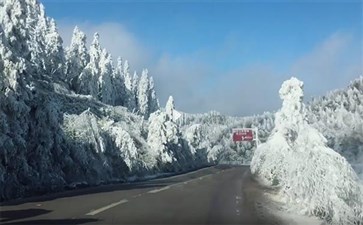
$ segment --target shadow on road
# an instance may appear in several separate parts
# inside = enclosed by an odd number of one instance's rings
[[[39,209],[26,209],[24,210],[16,210],[0,211],[0,221],[1,223],[16,220],[32,217],[38,216],[39,215],[46,214],[51,212],[51,210]]]
[[[4,202],[0,203],[0,207],[3,206],[14,206],[26,203],[37,202],[41,202],[54,200],[60,198],[79,196],[84,195],[100,193],[127,190],[136,189],[157,188],[161,188],[167,185],[162,184],[155,184],[152,182],[145,183],[144,181],[139,183],[120,184],[114,185],[105,185],[93,187],[85,188],[78,189],[55,193],[48,194],[43,196],[39,196],[27,198],[22,199],[12,200],[8,202]]]
[[[61,225],[71,225],[82,224],[94,222],[100,221],[97,219],[84,219],[80,218],[82,219],[51,219],[33,220],[29,220],[11,223],[4,223],[4,225],[36,225],[43,224],[50,225],[54,224]]]
[[[211,174],[217,171],[229,169],[236,166],[224,165],[218,165],[204,168],[194,171],[187,173],[176,174],[173,176],[166,177],[128,183],[114,184],[103,185],[91,187],[87,187],[78,189],[69,190],[61,192],[47,194],[42,196],[37,196],[14,200],[11,200],[7,202],[0,202],[0,206],[14,206],[19,205],[24,203],[37,202],[49,201],[61,198],[92,194],[119,191],[136,189],[157,188],[161,188],[171,184],[193,179],[206,175]]]

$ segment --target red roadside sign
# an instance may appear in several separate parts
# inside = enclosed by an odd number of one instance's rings
[[[232,130],[233,136],[232,134],[233,140],[234,142],[241,141],[253,141],[254,139],[253,130],[251,129],[234,129]]]

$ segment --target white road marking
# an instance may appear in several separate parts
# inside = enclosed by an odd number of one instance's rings
[[[142,196],[142,194],[139,194],[132,196],[132,198],[136,198]]]
[[[155,189],[147,192],[148,193],[156,193],[166,190],[170,188],[170,186],[167,186],[159,189]]]
[[[114,207],[121,204],[127,203],[128,201],[127,199],[123,199],[123,200],[113,203],[104,207],[100,208],[96,210],[92,210],[92,211],[86,214],[86,215],[91,216],[93,216],[104,211]]]
[[[86,214],[84,215],[92,216],[114,207],[121,204],[127,203],[128,201],[127,199],[123,199],[123,200],[113,203],[104,207],[100,208],[96,210],[93,210]],[[181,184],[181,181],[180,183],[173,184],[159,189],[155,189],[147,192],[148,193],[157,193],[168,189],[173,186],[176,186]],[[201,180],[206,177],[211,176],[216,174],[215,172],[214,174],[210,174],[206,175],[196,178],[183,182],[182,183],[185,184],[187,184],[192,181],[199,180],[197,179]],[[139,197],[143,195],[144,193],[140,194],[138,194],[133,196],[133,198]],[[182,176],[186,174],[180,174],[182,175],[174,176],[175,177]],[[218,171],[217,174],[218,174],[225,171]],[[236,199],[242,199],[238,196],[236,196]],[[194,171],[196,172],[188,173],[191,174],[199,171]],[[239,214],[239,209],[237,213]],[[163,178],[165,179],[169,179],[167,178]],[[163,180],[163,179],[159,179],[159,180]],[[39,206],[41,205],[40,203]]]
[[[169,177],[161,178],[156,179],[156,181],[161,180],[166,180],[172,178],[176,178],[189,175],[200,172],[200,171],[209,169],[211,167],[206,167],[208,168],[203,168],[192,172],[181,174]]]

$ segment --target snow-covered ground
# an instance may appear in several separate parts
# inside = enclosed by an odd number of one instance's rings
[[[261,204],[260,206],[262,211],[270,215],[274,218],[276,218],[279,222],[279,224],[288,225],[323,225],[324,221],[323,220],[313,216],[302,215],[297,213],[298,212],[293,212],[289,211],[284,208],[285,204],[281,196],[273,191],[269,191],[271,192],[265,192],[264,195],[264,200],[265,200],[263,205]]]

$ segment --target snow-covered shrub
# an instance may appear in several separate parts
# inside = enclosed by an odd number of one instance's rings
[[[166,112],[158,110],[150,115],[147,142],[150,149],[149,150],[153,160],[151,160],[149,166],[151,167],[155,166],[160,169],[161,167],[168,171],[185,171],[190,169],[208,164],[207,159],[207,151],[204,149],[195,149],[189,145],[188,141],[184,139],[178,125],[174,120],[175,107],[173,98],[170,96],[166,105]]]
[[[65,129],[68,133],[68,135],[75,139],[79,140],[84,143],[87,143],[93,146],[95,152],[100,153],[105,152],[105,143],[102,137],[100,129],[98,125],[96,116],[88,110],[79,115],[64,115],[64,123]]]
[[[103,129],[110,134],[110,135],[114,140],[116,146],[119,150],[120,151],[120,155],[123,159],[129,168],[130,169],[132,169],[137,161],[138,154],[138,150],[131,135],[125,130],[121,127],[115,126],[115,124],[112,125],[114,126],[108,126],[103,128]]]
[[[173,146],[175,148],[181,148],[181,134],[176,123],[173,120],[172,115],[174,108],[174,103],[172,97],[168,99],[167,107],[167,112],[157,111],[151,114],[149,120],[150,121],[147,141],[150,148],[151,154],[153,156],[154,160],[150,166],[155,166],[158,159],[162,163],[171,163],[177,160],[175,155],[175,151],[170,151],[169,147]],[[177,149],[174,150],[178,151]]]
[[[283,103],[282,108],[276,114],[275,127],[266,143],[261,144],[256,150],[251,163],[251,172],[259,177],[265,184],[279,187],[280,193],[286,202],[290,210],[296,210],[303,214],[318,216],[331,224],[358,224],[358,222],[363,220],[363,190],[358,181],[358,178],[354,171],[345,158],[341,156],[333,150],[327,147],[327,141],[319,131],[309,125],[306,116],[305,106],[302,102],[303,96],[303,83],[294,77],[283,83],[279,93]]]
[[[184,134],[185,139],[187,140],[190,146],[191,150],[191,151],[193,154],[195,153],[197,149],[201,149],[209,147],[208,146],[208,142],[205,141],[205,138],[202,132],[202,125],[200,124],[194,124],[187,129]]]
[[[172,152],[168,151],[167,145],[172,144],[176,145],[180,142],[177,136],[178,130],[177,125],[167,119],[167,114],[161,111],[158,111],[150,115],[149,121],[150,121],[148,137],[147,141],[150,148],[151,154],[155,160],[151,166],[156,165],[156,161],[159,156],[162,163],[170,163],[176,160]]]

